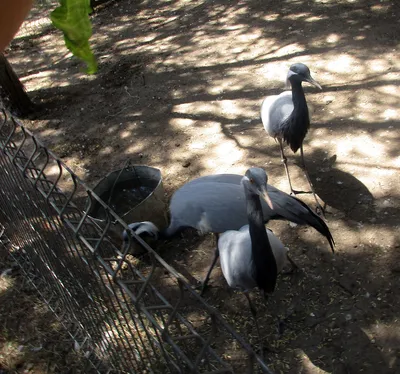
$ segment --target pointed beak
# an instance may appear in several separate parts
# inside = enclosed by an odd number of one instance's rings
[[[306,81],[311,84],[320,89],[321,91],[322,89],[322,88],[320,84],[310,76],[310,77],[307,78]]]
[[[273,210],[274,208],[271,200],[267,192],[267,189],[265,188],[263,188],[261,192],[261,194],[262,198],[266,201],[269,207]]]

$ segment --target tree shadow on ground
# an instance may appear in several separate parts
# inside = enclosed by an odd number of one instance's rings
[[[370,220],[376,216],[374,206],[374,197],[365,185],[353,175],[334,167],[336,160],[336,154],[330,157],[321,149],[315,149],[307,158],[311,161],[306,164],[317,195],[322,200],[324,205],[328,205],[336,210],[343,212],[346,218],[359,221],[364,220],[367,216]]]
[[[399,125],[388,109],[399,103],[391,87],[399,81],[389,55],[397,43],[396,35],[399,3],[362,0],[350,2],[304,2],[248,1],[235,4],[220,0],[212,2],[118,2],[93,17],[95,35],[93,41],[101,69],[97,77],[82,76],[80,62],[65,56],[61,38],[37,39],[30,47],[24,40],[24,48],[12,51],[12,62],[17,71],[36,73],[23,77],[34,99],[45,104],[50,110],[29,126],[76,170],[85,169],[85,179],[93,184],[110,171],[121,167],[128,157],[135,163],[156,166],[162,170],[167,193],[174,191],[186,181],[199,175],[241,168],[241,172],[251,165],[265,167],[271,175],[271,183],[277,186],[285,178],[278,145],[266,136],[259,119],[259,108],[263,97],[282,91],[281,79],[292,61],[305,61],[324,86],[322,94],[306,87],[307,100],[316,105],[315,118],[305,142],[306,161],[318,193],[333,211],[328,224],[337,243],[337,254],[332,259],[325,241],[311,229],[278,222],[271,224],[277,235],[287,244],[306,273],[304,278],[283,277],[276,295],[267,306],[256,296],[260,318],[267,317],[262,328],[266,336],[274,338],[276,333],[272,312],[280,313],[296,299],[300,309],[289,318],[283,341],[284,352],[267,357],[278,372],[317,371],[300,362],[293,349],[304,351],[314,364],[326,370],[342,372],[393,373],[398,369],[398,336],[396,330],[398,275],[398,254],[399,198],[396,188],[396,163],[392,160],[398,157]],[[186,235],[158,247],[165,258],[194,281],[205,275],[214,247],[213,240]],[[254,325],[249,314],[245,315],[246,301],[241,295],[228,291],[224,280],[214,282],[222,274],[215,271],[212,281],[214,286],[206,297],[249,341],[256,342]],[[387,177],[393,185],[382,191],[374,184]],[[336,164],[330,165],[329,159],[337,154]],[[340,152],[343,144],[350,149],[348,153]],[[321,104],[328,94],[332,98]],[[323,148],[325,139],[330,149]]]
[[[52,65],[57,53],[56,49],[31,55],[32,64],[51,66],[46,80],[64,82],[61,86],[45,86],[31,91],[31,95],[50,109],[42,118],[47,122],[36,129],[45,134],[46,142],[60,149],[61,156],[75,159],[83,167],[98,176],[97,169],[102,170],[111,164],[110,171],[128,155],[137,163],[152,162],[167,169],[177,159],[171,155],[177,152],[176,143],[184,153],[186,158],[190,158],[194,167],[184,170],[193,177],[200,166],[198,160],[203,156],[202,152],[185,148],[192,140],[184,126],[171,125],[180,120],[199,127],[211,122],[219,122],[224,136],[235,141],[239,148],[247,148],[234,134],[244,128],[246,120],[258,117],[258,107],[252,106],[254,115],[234,119],[224,113],[217,115],[214,110],[200,110],[202,105],[225,100],[257,100],[268,94],[276,93],[276,76],[265,90],[263,82],[255,84],[250,79],[242,79],[239,85],[235,84],[211,95],[209,87],[232,77],[241,69],[247,69],[251,75],[261,65],[308,55],[328,54],[334,48],[351,48],[357,58],[368,58],[364,45],[368,40],[369,51],[383,50],[389,46],[382,42],[392,40],[389,36],[376,30],[383,16],[386,24],[395,23],[397,4],[387,3],[377,6],[373,1],[358,1],[351,4],[341,4],[345,12],[345,21],[334,12],[331,4],[319,3],[305,9],[304,2],[279,4],[270,1],[261,8],[258,2],[248,2],[244,4],[228,4],[222,1],[211,4],[199,2],[188,8],[177,2],[172,4],[116,2],[93,17],[95,36],[93,40],[99,58],[101,70],[97,79],[82,79],[76,59],[64,59]],[[221,44],[221,55],[214,61],[207,51],[208,46],[199,35],[218,38],[234,33],[238,41],[260,32],[259,37],[250,39],[248,48],[260,49],[257,43],[264,39],[269,47],[267,53],[253,58],[246,57],[245,49],[232,51],[229,47]],[[303,52],[277,52],[294,43],[303,47]],[[346,84],[328,86],[326,92],[351,89]],[[369,76],[370,82],[357,87],[378,86],[377,77]],[[194,110],[189,113],[178,111],[181,105],[192,105]],[[340,37],[326,46],[326,38],[335,33]],[[153,151],[162,147],[164,154],[152,159]],[[231,30],[225,28],[224,19],[237,26]],[[195,59],[185,57],[193,55],[205,64],[197,64]],[[141,143],[141,147],[132,147],[130,142]],[[146,126],[140,126],[140,121],[146,121]],[[177,140],[168,142],[164,140],[173,138]],[[173,57],[182,56],[181,61]]]
[[[329,372],[347,373],[361,371],[373,374],[378,366],[383,373],[396,373],[400,364],[397,359],[400,349],[400,339],[397,333],[386,326],[398,325],[395,314],[400,304],[395,291],[399,285],[399,279],[396,274],[399,256],[383,247],[369,244],[367,239],[355,247],[342,248],[334,255],[316,246],[312,235],[298,236],[291,248],[292,257],[301,268],[300,272],[279,277],[277,290],[266,302],[257,290],[252,291],[252,297],[258,311],[258,318],[264,340],[277,348],[279,352],[266,354],[267,363],[276,371],[283,370],[288,373],[296,373],[300,370],[312,373],[319,368]],[[189,280],[195,287],[204,276],[208,265],[211,261],[214,241],[209,235],[205,240],[187,232],[184,236],[162,244],[159,250],[165,259],[185,275],[189,273]],[[244,295],[229,289],[217,264],[211,278],[211,285],[204,295],[207,302],[216,307],[232,326],[249,339],[255,349],[259,343],[254,323]],[[275,233],[282,239],[289,236],[293,239],[294,231],[301,232],[302,228],[290,228],[285,224],[276,228]],[[179,291],[169,286],[167,299],[173,304],[179,297]],[[281,333],[277,332],[277,316],[282,320]],[[397,242],[393,236],[392,245]],[[362,231],[355,226],[354,231]],[[200,261],[204,265],[199,268]]]

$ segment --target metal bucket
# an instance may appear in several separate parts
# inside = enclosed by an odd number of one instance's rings
[[[113,171],[104,178],[94,187],[93,191],[121,217],[126,223],[130,223],[144,221],[152,221],[161,231],[167,224],[167,208],[160,170],[149,166],[132,165],[122,169]],[[102,228],[106,223],[106,210],[99,204],[94,201],[92,206],[88,213]],[[122,240],[123,227],[113,221],[108,232],[116,239]],[[139,254],[139,249],[135,248],[133,254]],[[111,200],[109,194],[112,193]]]

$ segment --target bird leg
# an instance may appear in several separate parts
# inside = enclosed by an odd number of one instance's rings
[[[248,301],[251,313],[254,319],[259,339],[260,348],[261,356],[263,359],[263,354],[264,348],[271,352],[275,352],[276,354],[276,350],[268,344],[265,344],[262,339],[258,322],[257,316],[257,312],[252,302],[248,291],[247,290],[243,292],[246,297]],[[264,296],[267,301],[267,296],[264,292]]]
[[[304,156],[303,148],[302,144],[300,148],[301,156],[302,167],[307,179],[311,189],[313,195],[317,205],[317,209],[316,210],[318,215],[322,216],[325,220],[324,211],[318,200],[312,183],[307,170],[305,163]]]
[[[285,169],[291,192],[291,194],[295,195],[305,193],[307,192],[303,191],[294,190],[292,187],[291,181],[287,164],[287,159],[284,153],[283,147],[282,140],[281,138],[278,138],[279,146],[280,144],[281,157],[281,161],[283,162]]]
[[[278,320],[277,327],[277,331],[280,336],[282,336],[286,328],[286,323],[290,316],[292,316],[296,311],[296,302],[292,302],[292,304],[286,309],[286,313],[285,314],[281,319],[278,315],[277,320]]]
[[[285,275],[294,273],[297,270],[299,270],[299,267],[290,256],[287,252],[287,259],[289,262],[292,268],[286,271],[281,273]]]
[[[257,312],[253,304],[252,304],[250,296],[248,291],[244,291],[244,295],[245,295],[248,301],[249,306],[250,310],[255,322],[255,324],[259,338],[260,344],[261,353],[263,350],[263,343],[260,332],[257,316]],[[262,354],[261,355],[262,357]]]
[[[214,257],[206,276],[202,284],[200,295],[201,296],[203,295],[206,288],[212,271],[219,257],[219,253],[218,244],[219,234],[215,232],[216,246],[214,254]]]
[[[287,258],[291,265],[292,266],[292,270],[295,271],[297,269],[299,269],[299,267],[295,262],[290,256],[291,255],[287,254]]]

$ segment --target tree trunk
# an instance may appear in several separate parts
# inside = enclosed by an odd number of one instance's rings
[[[4,55],[0,52],[0,107],[2,105],[15,116],[24,118],[34,113],[36,108],[35,104],[31,101],[26,92],[23,85],[9,63]]]

